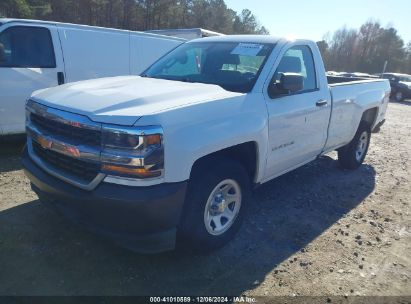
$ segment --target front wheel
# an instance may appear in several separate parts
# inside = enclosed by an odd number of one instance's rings
[[[234,237],[240,226],[243,219],[248,199],[250,195],[250,182],[246,170],[238,163],[229,159],[219,159],[218,161],[214,161],[210,164],[196,168],[190,179],[189,186],[182,218],[181,222],[178,228],[178,247],[188,247],[199,252],[207,252],[221,247]]]
[[[394,97],[397,102],[401,102],[404,98],[403,93],[399,91],[395,93]]]
[[[354,137],[350,143],[343,147],[338,150],[338,160],[341,166],[346,169],[355,169],[359,167],[363,162],[367,153],[370,141],[371,133],[370,125],[362,120]]]

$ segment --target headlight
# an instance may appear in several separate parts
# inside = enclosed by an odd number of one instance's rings
[[[102,134],[103,134],[101,159],[103,164],[102,171],[107,174],[111,175],[142,179],[159,177],[163,174],[164,164],[163,133],[161,128],[156,126],[148,127],[122,127],[103,125]]]

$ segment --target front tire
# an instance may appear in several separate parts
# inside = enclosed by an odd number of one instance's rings
[[[394,99],[398,102],[399,102],[403,101],[404,97],[402,92],[398,91],[397,91],[394,96]]]
[[[189,182],[189,186],[181,222],[178,228],[177,242],[178,247],[188,247],[198,252],[208,252],[214,250],[223,246],[232,239],[240,227],[243,219],[250,194],[250,181],[247,173],[243,166],[233,160],[222,158],[195,168]]]
[[[355,135],[351,142],[342,148],[338,149],[338,160],[341,166],[346,169],[355,169],[359,167],[363,162],[366,156],[368,149],[370,141],[371,135],[371,130],[369,124],[364,121],[362,121],[359,126]]]

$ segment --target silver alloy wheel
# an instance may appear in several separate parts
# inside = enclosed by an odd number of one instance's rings
[[[227,231],[234,223],[239,213],[241,206],[242,195],[241,194],[241,189],[238,183],[232,179],[225,179],[218,184],[212,191],[206,203],[204,214],[204,222],[207,232],[214,236],[220,235]]]
[[[396,92],[395,97],[395,98],[397,101],[401,101],[403,99],[403,95],[402,92]]]
[[[358,142],[357,148],[355,152],[356,159],[360,162],[365,153],[367,149],[368,143],[368,133],[365,131],[363,131],[360,136]]]

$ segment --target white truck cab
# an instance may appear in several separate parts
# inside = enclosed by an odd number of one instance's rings
[[[203,251],[220,247],[233,237],[247,211],[248,198],[252,188],[307,163],[332,150],[338,150],[340,166],[350,169],[359,167],[366,156],[372,130],[377,130],[384,121],[390,90],[388,80],[327,77],[319,51],[315,43],[308,40],[287,40],[272,36],[225,36],[196,39],[181,45],[157,61],[139,76],[114,77],[68,84],[34,93],[27,104],[28,147],[22,160],[34,190],[40,198],[95,231],[112,237],[125,246],[138,251],[155,252],[174,248],[176,242]]]
[[[122,75],[138,75],[160,57],[186,40],[182,39],[145,33],[80,25],[32,20],[12,19],[0,19],[0,135],[24,133],[24,103],[33,91],[76,81],[104,77]]]

